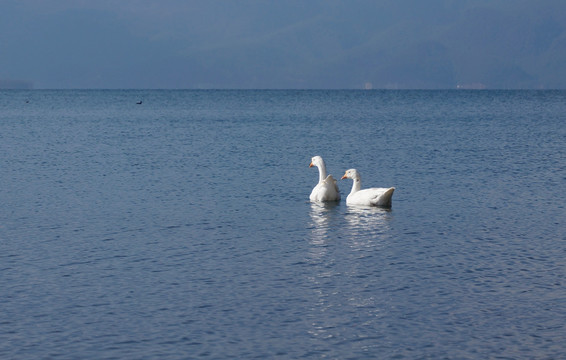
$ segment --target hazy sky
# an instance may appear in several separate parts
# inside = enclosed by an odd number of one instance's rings
[[[517,88],[566,88],[566,72],[562,69],[566,59],[566,1],[552,0],[188,0],[1,0],[0,5],[0,79],[24,80],[32,82],[35,88],[403,88],[453,88],[458,87]]]

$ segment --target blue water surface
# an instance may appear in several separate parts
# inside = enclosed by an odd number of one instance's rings
[[[121,91],[0,91],[0,359],[321,359],[566,359],[566,91]],[[308,203],[308,195],[319,177],[316,169],[307,167],[313,155],[322,155],[330,173],[339,178],[347,168],[357,168],[362,175],[362,187],[396,187],[392,209],[351,209],[344,203],[324,205]],[[351,180],[338,181],[344,200],[351,189]]]

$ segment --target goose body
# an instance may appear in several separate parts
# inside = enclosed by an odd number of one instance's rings
[[[313,189],[310,195],[310,201],[315,202],[340,201],[340,195],[339,190],[335,179],[330,175],[327,176],[325,164],[323,160],[320,156],[316,156],[311,159],[310,167],[316,166],[319,171],[319,180],[317,185]]]
[[[353,184],[352,189],[346,200],[346,205],[367,206],[373,206],[390,207],[392,202],[392,196],[395,189],[394,187],[386,188],[375,188],[361,189],[361,177],[359,173],[356,169],[348,169],[345,173],[342,179],[348,178],[353,180]]]

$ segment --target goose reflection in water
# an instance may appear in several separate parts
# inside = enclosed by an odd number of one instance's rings
[[[346,228],[347,236],[350,241],[350,247],[355,250],[360,250],[370,248],[380,248],[386,241],[389,236],[390,231],[391,209],[387,208],[349,206],[345,216],[347,225]]]
[[[336,248],[338,244],[336,236],[336,229],[343,225],[343,216],[338,209],[337,203],[311,203],[311,208],[309,213],[311,220],[309,225],[311,229],[308,252],[305,257],[308,264],[306,275],[311,284],[312,296],[307,317],[310,323],[309,336],[320,339],[330,339],[337,336],[336,329],[340,328],[339,317],[328,316],[339,308],[339,303],[343,302],[340,290],[336,287],[343,275],[340,271],[339,263],[336,258]]]
[[[345,215],[349,228],[357,232],[363,231],[374,230],[382,231],[389,228],[388,222],[390,219],[391,208],[367,207],[363,207],[349,206]]]
[[[341,209],[337,203],[310,203],[311,209],[310,213],[311,221],[311,234],[310,238],[311,248],[311,255],[316,255],[315,258],[320,258],[326,252],[325,248],[328,244],[329,239],[334,238],[348,239],[351,248],[365,247],[375,245],[381,243],[388,237],[392,210],[389,208],[348,206],[345,212],[340,211]]]
[[[311,209],[310,213],[311,221],[311,233],[310,242],[312,246],[309,251],[311,259],[319,259],[323,257],[327,250],[326,249],[327,242],[329,238],[329,232],[331,228],[332,219],[338,215],[337,210],[338,203],[331,202],[327,203],[310,203]]]
[[[307,317],[310,322],[309,336],[323,341],[344,336],[344,329],[352,329],[352,319],[362,317],[364,326],[351,333],[353,339],[368,335],[364,329],[375,329],[384,312],[376,294],[381,285],[378,268],[375,264],[380,257],[379,253],[388,241],[390,212],[380,208],[361,208],[312,203],[310,210],[310,227],[309,246],[305,259],[309,266],[304,270],[312,291]]]

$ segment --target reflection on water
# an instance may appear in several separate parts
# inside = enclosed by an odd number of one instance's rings
[[[358,250],[362,247],[372,247],[382,243],[388,235],[390,229],[389,222],[391,219],[391,209],[374,207],[355,207],[349,206],[345,216],[347,224],[348,236],[351,242],[351,247]]]
[[[311,232],[310,241],[311,245],[309,253],[311,259],[320,259],[325,255],[326,251],[327,242],[330,236],[330,232],[332,231],[331,221],[338,215],[337,203],[326,203],[322,204],[318,203],[311,203],[311,209],[310,213],[311,221]]]
[[[359,230],[371,230],[386,227],[388,227],[388,222],[389,218],[388,216],[391,212],[391,208],[371,207],[363,207],[349,206],[346,214],[346,218],[350,226]]]
[[[338,206],[337,203],[311,203],[311,209],[310,214],[312,222],[313,230],[313,236],[316,240],[316,238],[325,237],[328,235],[328,231],[331,218],[337,215],[337,210]]]
[[[310,225],[311,229],[309,241],[310,245],[307,257],[307,262],[311,265],[310,270],[307,276],[310,282],[314,297],[313,302],[310,307],[311,312],[309,316],[311,321],[308,332],[313,338],[321,340],[330,339],[334,337],[333,331],[338,325],[335,320],[328,318],[327,314],[332,314],[337,304],[335,298],[337,291],[335,284],[340,275],[337,268],[335,257],[336,246],[332,223],[333,221],[337,221],[338,211],[338,205],[335,203],[321,204],[317,203],[311,203],[310,215],[311,221]]]
[[[328,251],[329,240],[340,240],[342,244],[347,244],[354,251],[371,248],[378,248],[388,239],[390,231],[390,222],[392,218],[392,213],[391,209],[383,208],[354,207],[350,206],[346,208],[345,213],[336,203],[328,204],[311,203],[310,216],[311,220],[310,227],[311,228],[309,241],[311,245],[308,257],[312,260],[323,258]]]
[[[339,338],[341,335],[338,329],[349,327],[354,315],[363,312],[364,324],[356,330],[354,337],[359,340],[368,337],[378,322],[383,313],[376,296],[380,283],[379,272],[374,272],[375,268],[367,263],[373,263],[380,257],[379,252],[387,241],[390,231],[391,210],[376,208],[357,208],[326,204],[312,204],[310,210],[310,224],[309,249],[305,259],[310,266],[307,274],[314,297],[310,309],[310,328],[308,332],[312,337],[322,341]]]

